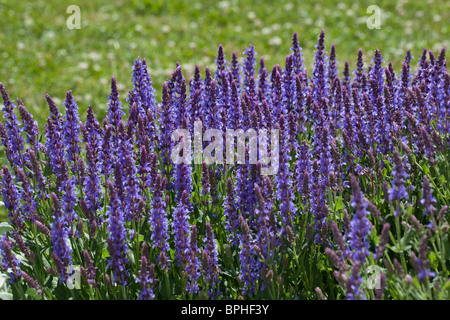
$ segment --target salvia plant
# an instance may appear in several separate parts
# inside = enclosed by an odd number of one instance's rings
[[[49,112],[43,133],[21,99],[12,100],[0,82],[4,120],[0,125],[0,136],[5,160],[0,169],[2,201],[7,218],[0,226],[1,299],[450,299],[450,247],[448,218],[450,195],[450,76],[447,69],[444,47],[437,55],[425,48],[415,67],[411,53],[407,52],[399,73],[376,49],[365,66],[362,49],[356,55],[356,64],[338,62],[337,49],[333,44],[327,53],[323,29],[314,53],[314,67],[307,71],[297,33],[293,35],[290,52],[282,63],[269,68],[251,45],[242,53],[225,59],[223,46],[219,46],[215,69],[195,67],[192,79],[186,79],[180,63],[163,86],[160,100],[155,92],[145,59],[136,59],[133,67],[131,89],[125,98],[119,96],[116,79],[112,76],[107,115],[103,120],[96,118],[93,107],[89,105],[86,118],[80,118],[76,98],[70,90],[60,107],[46,94]],[[173,140],[173,130],[184,129],[192,134],[197,120],[202,121],[203,132],[208,129],[279,130],[279,142],[276,175],[261,175],[262,161],[252,163],[247,156],[241,163],[209,163],[188,155],[189,163],[174,164],[171,153],[180,140]],[[249,139],[232,145],[233,151],[250,149]]]

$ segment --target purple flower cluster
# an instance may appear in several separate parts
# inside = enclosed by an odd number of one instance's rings
[[[393,178],[391,182],[391,187],[388,191],[389,197],[389,201],[399,200],[408,198],[408,194],[406,190],[405,184],[408,177],[403,164],[402,159],[400,155],[396,149],[393,153],[394,157],[394,168],[392,172]],[[398,213],[396,211],[396,216]]]
[[[172,226],[172,230],[174,230],[174,240],[176,252],[176,256],[179,265],[186,265],[188,261],[189,255],[190,236],[189,223],[189,209],[188,200],[189,202],[188,194],[186,190],[184,190],[179,203],[173,214],[174,218]]]
[[[3,177],[2,182],[2,191],[3,201],[5,205],[5,208],[8,212],[8,217],[10,220],[12,225],[20,229],[24,229],[24,219],[21,210],[19,206],[19,194],[16,186],[13,181],[13,177],[11,173],[7,167],[3,164],[2,173]]]
[[[68,272],[68,268],[72,262],[72,250],[68,243],[69,239],[69,229],[67,225],[67,221],[62,210],[60,202],[55,193],[51,193],[51,197],[53,201],[54,208],[53,221],[51,227],[51,235],[53,247],[53,251],[52,256],[58,272],[60,277],[60,281],[63,282],[67,280],[69,275]]]
[[[162,178],[160,174],[158,174],[155,181],[154,186],[154,192],[153,199],[151,205],[151,217],[150,219],[152,232],[152,236],[151,238],[154,248],[158,248],[160,252],[165,254],[169,251],[168,234],[168,224],[166,214],[166,210],[167,206],[168,198],[164,198],[164,191],[166,183],[166,177]]]
[[[0,241],[0,248],[2,259],[1,261],[2,271],[7,271],[10,279],[10,283],[12,283],[20,278],[20,262],[15,256],[12,251],[13,248],[11,242],[5,234],[2,237]]]
[[[196,225],[192,225],[189,242],[189,247],[187,253],[187,258],[189,262],[186,266],[185,270],[188,278],[188,282],[186,287],[186,291],[190,294],[198,292],[199,288],[197,281],[200,275],[200,262],[198,256],[200,251],[197,245],[197,229]]]
[[[108,249],[110,256],[108,263],[108,265],[113,271],[115,281],[119,284],[123,285],[127,283],[127,279],[129,275],[126,267],[129,263],[127,255],[128,251],[127,244],[127,231],[124,224],[124,215],[122,210],[121,210],[117,192],[113,183],[109,181],[108,185],[110,197],[110,203],[108,213],[109,235],[107,239]]]
[[[419,257],[417,257],[413,251],[410,255],[411,259],[411,263],[412,263],[417,275],[418,275],[419,281],[423,282],[431,277],[435,277],[437,273],[430,271],[430,262],[428,259],[427,237],[428,236],[424,235],[421,240],[419,246]]]
[[[14,113],[14,109],[16,106],[10,100],[5,88],[1,82],[0,85],[0,89],[4,103],[4,107],[3,109],[5,121],[4,125],[4,129],[6,134],[2,134],[3,145],[7,148],[7,156],[10,163],[15,166],[19,167],[23,165],[22,151],[24,146],[23,145],[24,142],[21,134],[22,130],[20,127],[20,123]]]
[[[256,286],[257,280],[259,276],[257,266],[257,259],[254,252],[253,247],[253,236],[251,231],[249,227],[242,216],[239,217],[240,226],[242,231],[241,240],[240,247],[241,245],[241,250],[239,255],[239,259],[241,264],[241,280],[243,284],[242,294],[252,296],[256,291]]]
[[[206,246],[202,253],[202,260],[201,264],[203,273],[207,282],[208,292],[207,291],[209,299],[214,299],[218,297],[221,293],[218,287],[218,277],[220,270],[219,271],[218,257],[217,246],[210,222],[206,222],[206,239],[205,237]]]
[[[141,288],[139,295],[137,299],[140,300],[152,300],[155,296],[154,291],[155,281],[156,283],[155,274],[155,265],[153,264],[148,265],[148,257],[145,255],[141,255],[141,262],[140,269],[138,272],[138,277],[135,282],[140,284]]]
[[[354,262],[364,263],[366,258],[369,254],[369,244],[368,239],[371,229],[371,225],[368,219],[369,212],[367,210],[367,205],[363,198],[363,195],[357,182],[355,176],[351,176],[351,184],[353,196],[351,206],[356,210],[350,223],[350,228],[348,236],[352,258]]]
[[[349,300],[365,300],[365,296],[361,289],[361,285],[363,281],[363,279],[360,274],[360,263],[356,262],[352,269],[351,276],[348,280],[347,284],[347,288],[346,299]]]
[[[219,45],[214,70],[195,66],[192,79],[187,79],[179,62],[163,85],[161,101],[157,102],[145,59],[135,59],[132,72],[132,89],[128,93],[126,110],[120,98],[118,82],[112,77],[107,113],[103,122],[97,120],[92,105],[88,107],[86,120],[81,122],[75,97],[69,90],[63,103],[64,115],[50,95],[46,95],[50,113],[45,124],[44,141],[40,141],[37,123],[19,98],[16,106],[0,82],[5,122],[0,124],[0,137],[8,164],[0,169],[2,195],[10,224],[14,229],[15,243],[3,237],[0,244],[3,269],[7,269],[13,282],[21,277],[34,288],[39,286],[20,266],[12,251],[19,250],[31,261],[32,256],[22,236],[29,226],[41,236],[51,238],[50,273],[58,276],[61,283],[69,279],[71,265],[80,265],[84,281],[92,288],[99,288],[99,268],[104,268],[111,283],[139,287],[138,299],[154,299],[157,295],[157,272],[169,275],[173,269],[180,270],[184,294],[206,294],[211,300],[221,296],[222,247],[216,242],[226,239],[239,267],[235,268],[243,296],[250,297],[271,286],[274,265],[280,262],[286,269],[292,265],[285,257],[296,253],[298,240],[322,248],[338,269],[336,279],[344,283],[348,299],[364,299],[362,274],[368,259],[382,259],[389,236],[389,223],[385,222],[375,253],[371,254],[372,223],[380,218],[380,210],[363,196],[382,192],[386,202],[395,207],[394,216],[399,217],[401,204],[418,198],[407,191],[415,189],[411,181],[421,164],[410,153],[437,164],[439,151],[445,154],[448,143],[442,137],[450,132],[450,78],[446,69],[445,48],[437,56],[425,49],[415,73],[411,71],[411,54],[407,52],[400,75],[396,75],[391,62],[385,67],[381,51],[375,50],[368,69],[364,69],[363,51],[359,49],[354,70],[346,60],[342,72],[338,71],[337,47],[333,44],[327,53],[323,29],[316,45],[313,67],[308,75],[297,33],[293,34],[290,51],[283,64],[269,69],[251,44],[243,53],[242,64],[236,52],[227,60],[223,46]],[[239,159],[237,165],[203,163],[194,167],[192,154],[180,154],[188,163],[173,164],[171,156],[176,144],[187,141],[173,141],[172,134],[177,129],[185,129],[192,137],[196,120],[202,120],[203,133],[208,129],[279,130],[279,152],[273,160],[278,170],[275,176],[262,176],[263,160],[250,160],[250,150],[262,140],[253,137],[224,142]],[[419,205],[426,219],[434,220],[440,194],[429,175],[425,175]],[[411,261],[421,282],[433,276],[427,256],[426,237],[420,242],[419,257],[412,254]],[[102,241],[101,257],[107,256],[107,264],[101,266],[94,260],[97,241]],[[396,147],[401,144],[409,156],[404,157]],[[381,191],[374,186],[380,180],[384,184]],[[73,248],[80,243],[87,247],[78,251]],[[337,246],[329,240],[330,228]],[[50,211],[46,202],[51,197]],[[342,280],[351,268],[351,275]],[[19,111],[22,122],[15,116]]]
[[[78,111],[78,107],[74,99],[71,91],[68,91],[67,94],[66,99],[63,105],[66,107],[66,113],[63,126],[63,142],[66,147],[66,156],[67,162],[77,162],[77,157],[80,151],[79,140],[80,131]]]

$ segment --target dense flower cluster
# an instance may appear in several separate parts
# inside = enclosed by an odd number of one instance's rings
[[[316,292],[321,297],[356,299],[409,296],[422,297],[430,292],[431,280],[435,289],[448,278],[446,255],[439,259],[434,251],[432,264],[429,249],[448,249],[447,211],[450,191],[446,185],[450,139],[450,77],[446,67],[445,47],[436,58],[432,51],[424,50],[415,72],[410,51],[406,55],[399,75],[390,63],[385,67],[381,51],[376,50],[366,69],[361,48],[353,71],[347,60],[342,72],[338,71],[337,49],[334,43],[327,54],[323,29],[315,49],[313,69],[308,73],[296,32],[283,67],[277,64],[270,71],[252,45],[244,50],[242,63],[236,53],[227,62],[223,46],[219,46],[214,71],[206,66],[203,77],[199,66],[194,67],[193,78],[187,80],[179,63],[162,88],[161,102],[157,101],[145,59],[135,59],[132,72],[132,88],[125,102],[120,96],[116,79],[112,76],[107,115],[103,121],[97,120],[93,106],[88,106],[86,120],[80,119],[76,99],[71,91],[67,91],[64,115],[50,96],[46,95],[50,113],[41,139],[38,125],[19,98],[16,106],[0,82],[5,122],[0,124],[0,137],[7,162],[1,168],[1,191],[10,229],[0,238],[1,268],[15,285],[23,280],[40,295],[51,299],[71,288],[69,283],[78,267],[82,277],[80,298],[105,298],[118,297],[135,299],[244,297],[297,298]],[[244,161],[237,163],[208,163],[184,154],[189,163],[174,164],[171,159],[172,149],[187,136],[175,141],[172,135],[175,129],[184,129],[192,135],[195,121],[201,120],[203,129],[217,129],[222,132],[224,144],[245,152]],[[265,161],[253,163],[249,156],[255,138],[226,142],[225,129],[255,130],[278,129],[279,149],[276,176],[261,175]],[[382,265],[377,287],[372,292],[368,279],[369,265]],[[50,276],[59,279],[58,290],[48,287]],[[417,277],[422,287],[411,293],[413,275]],[[397,287],[409,285],[401,293]],[[331,274],[328,280],[323,280],[323,274]],[[337,269],[330,273],[330,263]],[[17,108],[22,122],[15,114]]]

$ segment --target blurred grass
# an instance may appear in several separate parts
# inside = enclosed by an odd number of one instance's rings
[[[266,0],[222,1],[200,0],[193,1],[131,0],[48,1],[0,0],[0,56],[1,60],[0,79],[6,87],[12,99],[21,98],[40,124],[41,130],[48,113],[44,95],[48,92],[60,106],[67,90],[72,90],[77,100],[83,121],[88,104],[92,104],[97,115],[102,118],[106,112],[110,78],[113,74],[117,79],[124,104],[128,92],[131,88],[131,67],[137,57],[145,57],[159,98],[162,84],[174,69],[177,61],[181,62],[186,78],[191,77],[196,63],[201,67],[213,66],[219,43],[223,44],[228,60],[233,50],[241,54],[249,44],[255,45],[258,56],[263,55],[269,68],[278,63],[284,65],[285,57],[289,52],[291,38],[294,31],[298,32],[307,67],[311,69],[315,46],[320,29],[325,28],[327,49],[335,42],[340,68],[348,59],[353,69],[358,48],[363,48],[366,62],[370,62],[374,49],[381,49],[385,62],[392,61],[396,70],[400,69],[402,59],[409,48],[412,52],[415,64],[424,47],[439,51],[443,45],[449,46],[449,36],[450,2],[445,0],[411,1],[358,1],[282,1]],[[382,9],[382,29],[367,29],[366,20],[372,14],[366,12],[368,6],[375,4]],[[68,30],[66,21],[70,14],[66,12],[68,5],[77,4],[81,10],[81,29]]]

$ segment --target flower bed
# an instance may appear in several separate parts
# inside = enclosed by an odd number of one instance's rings
[[[99,122],[90,105],[85,122],[80,120],[75,98],[69,90],[61,110],[47,94],[50,114],[42,134],[21,100],[12,101],[1,83],[5,121],[0,126],[0,135],[7,162],[3,164],[1,190],[9,221],[1,224],[1,272],[9,281],[3,284],[0,299],[30,299],[388,299],[448,299],[450,295],[449,269],[450,245],[448,234],[449,173],[450,79],[443,49],[437,57],[425,48],[414,73],[411,67],[412,56],[408,51],[398,76],[391,63],[384,67],[381,52],[376,49],[368,69],[364,68],[361,49],[354,72],[347,61],[340,75],[334,44],[327,55],[322,30],[315,52],[315,62],[309,75],[303,62],[303,54],[295,33],[283,68],[276,64],[270,72],[251,46],[246,49],[241,64],[236,53],[228,63],[219,45],[215,71],[205,68],[204,77],[197,66],[193,78],[186,82],[180,64],[163,87],[161,102],[157,102],[145,59],[134,61],[131,89],[126,100],[120,99],[114,76],[111,83],[107,117]],[[259,136],[229,144],[242,162],[206,161],[210,154],[200,159],[188,156],[188,162],[173,163],[173,149],[183,141],[171,135],[178,129],[193,136],[195,121],[201,121],[204,133],[214,128],[224,136],[215,136],[214,160],[223,154],[220,145],[228,143],[226,130],[254,131],[275,130],[269,141],[277,146],[269,153],[272,163],[262,156],[255,160],[241,151],[252,151],[252,143],[262,144]],[[261,174],[267,165],[276,166],[276,174]],[[210,150],[208,140],[200,134],[202,151]]]

